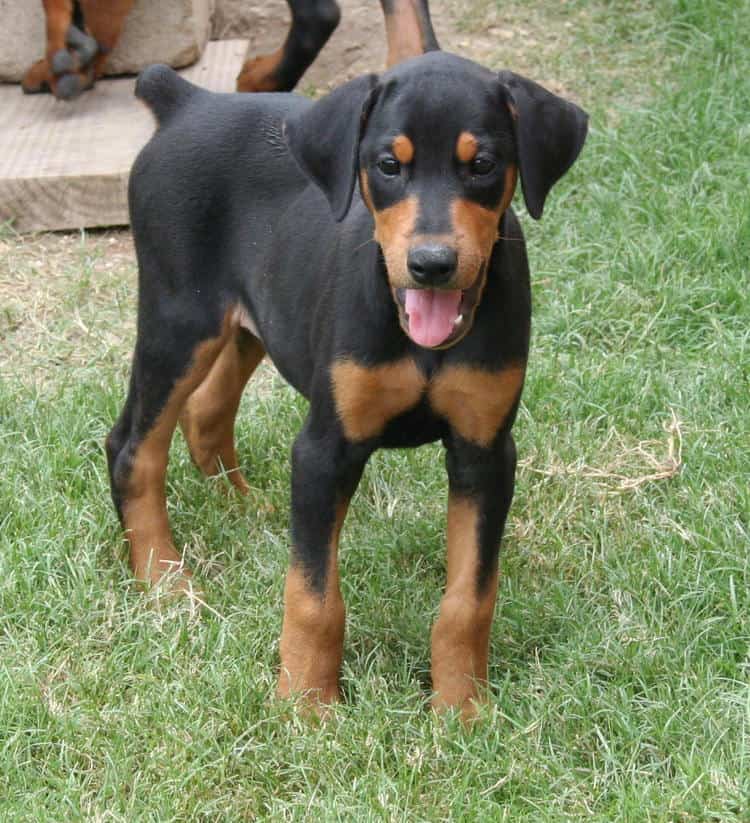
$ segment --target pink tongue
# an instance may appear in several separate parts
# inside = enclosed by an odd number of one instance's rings
[[[453,330],[462,294],[461,290],[406,289],[405,300],[405,311],[408,316],[409,336],[420,346],[431,347],[439,345],[449,337]]]

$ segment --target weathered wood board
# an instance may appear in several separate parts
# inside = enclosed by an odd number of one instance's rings
[[[134,97],[135,77],[101,79],[93,89],[72,103],[59,102],[50,95],[25,96],[17,85],[0,86],[0,223],[9,222],[15,230],[22,232],[127,225],[127,183],[130,169],[138,152],[153,132],[155,122],[146,107]],[[199,62],[179,73],[193,82],[214,91],[231,92],[248,48],[245,40],[210,41]]]

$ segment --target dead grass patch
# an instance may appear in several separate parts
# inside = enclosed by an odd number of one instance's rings
[[[547,466],[541,467],[534,465],[538,458],[533,456],[519,461],[519,467],[534,474],[552,478],[571,478],[575,480],[591,480],[599,492],[608,495],[617,495],[634,491],[648,484],[673,478],[681,471],[682,463],[683,424],[677,417],[674,410],[670,410],[670,420],[664,424],[665,436],[663,440],[649,439],[630,444],[615,429],[611,428],[599,446],[601,453],[612,455],[599,466],[589,464],[582,458],[567,464],[555,456]]]
[[[6,234],[0,236],[0,372],[3,378],[42,387],[58,381],[61,368],[79,369],[105,361],[124,365],[127,361],[129,346],[134,336],[136,267],[130,231],[113,231],[104,232],[30,235]]]

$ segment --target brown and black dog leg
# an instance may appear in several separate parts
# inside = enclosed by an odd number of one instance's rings
[[[284,615],[280,646],[281,663],[278,690],[279,697],[299,695],[320,713],[323,706],[339,699],[339,674],[343,650],[345,609],[340,590],[337,558],[339,536],[349,503],[371,450],[350,444],[323,424],[320,430],[311,416],[294,443],[292,473],[292,552],[284,591]]]
[[[106,446],[113,499],[130,545],[130,559],[135,578],[141,583],[155,585],[172,572],[173,588],[187,589],[189,573],[183,568],[182,559],[172,540],[166,509],[165,480],[170,442],[185,401],[204,379],[234,331],[229,316],[214,329],[193,330],[169,328],[164,318],[149,317],[150,335],[137,340],[128,397],[123,412],[108,437]]]
[[[249,487],[239,468],[235,445],[234,424],[244,387],[265,355],[265,351],[259,339],[240,327],[231,337],[219,355],[207,376],[187,400],[180,418],[180,424],[194,462],[206,475],[211,476],[224,471],[235,488],[243,494],[248,493]]]
[[[490,449],[473,445],[454,434],[448,444],[447,465],[450,484],[447,533],[447,586],[432,633],[432,652],[433,704],[436,709],[459,708],[464,719],[470,719],[475,713],[488,677],[488,645],[497,592],[499,544],[513,493],[516,458],[515,446],[511,434],[506,433]]]
[[[72,100],[94,84],[91,64],[99,50],[95,39],[85,32],[85,25],[80,3],[67,0],[43,0],[47,32],[46,58],[31,69],[24,80],[24,91],[39,91],[50,90],[59,100]],[[33,79],[34,73],[38,74],[36,87]]]
[[[60,100],[72,100],[91,87],[102,74],[105,62],[118,40],[127,17],[135,0],[42,0],[46,19],[46,57],[30,67],[22,81],[22,89],[27,93],[50,91]]]
[[[387,64],[389,68],[407,59],[418,56],[427,52],[441,50],[432,26],[427,0],[381,0],[381,5],[384,16],[388,49]]]
[[[287,0],[292,17],[290,29],[283,46],[273,53],[246,60],[237,79],[237,92],[251,92],[291,91],[301,77],[314,60],[337,26],[340,19],[340,10],[336,0]]]
[[[56,93],[57,77],[53,70],[53,66],[60,68],[58,74],[62,73],[61,60],[67,64],[67,60],[71,61],[70,69],[72,65],[72,57],[66,49],[67,34],[72,24],[74,11],[73,0],[42,0],[45,17],[46,38],[45,57],[32,65],[27,71],[22,80],[22,88],[25,93],[35,93],[49,91]]]

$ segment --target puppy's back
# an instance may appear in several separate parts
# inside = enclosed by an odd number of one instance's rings
[[[276,209],[308,183],[290,154],[283,136],[283,123],[288,114],[310,105],[310,101],[300,96],[286,93],[256,94],[214,93],[188,82],[166,65],[154,65],[141,72],[134,93],[153,111],[158,128],[136,158],[129,180],[129,200],[132,224],[136,234],[148,224],[160,223],[168,213],[171,220],[189,224],[194,231],[210,225],[217,230],[217,221],[234,211]]]

